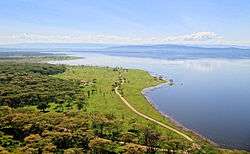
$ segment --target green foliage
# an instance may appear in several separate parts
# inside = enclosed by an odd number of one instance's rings
[[[154,129],[150,126],[143,128],[142,132],[141,139],[142,144],[146,145],[150,147],[156,147],[158,146],[161,134]]]
[[[0,62],[14,62],[18,61],[20,63],[29,63],[34,62],[32,63],[37,63],[39,62],[44,63],[48,61],[66,60],[79,59],[79,57],[72,56],[68,56],[64,54],[60,54],[56,53],[57,54],[52,53],[34,52],[14,51],[16,52],[0,52]]]
[[[96,138],[92,140],[91,140],[89,144],[90,149],[91,147],[91,152],[94,153],[121,153],[122,151],[122,149],[119,144],[116,143],[109,140],[104,139],[100,138]]]
[[[52,65],[46,64],[10,63],[0,63],[0,105],[7,105],[13,107],[21,107],[29,105],[37,105],[38,109],[44,110],[49,107],[48,104],[51,103],[56,103],[60,104],[61,101],[65,102],[67,100],[73,100],[79,97],[85,97],[80,95],[80,84],[78,81],[58,79],[51,76],[52,75],[62,73],[67,69],[63,66]]]
[[[157,112],[147,101],[141,93],[142,89],[147,87],[156,85],[165,81],[151,77],[148,73],[138,70],[125,70],[121,68],[77,67],[68,67],[67,69],[63,66],[45,64],[17,63],[0,63],[0,153],[6,153],[10,152],[17,153],[116,153],[138,153],[155,152],[159,148],[163,148],[176,153],[186,152],[193,153],[221,153],[212,146],[193,147],[191,143],[187,142],[182,138],[176,134],[170,131],[151,123],[135,114],[122,103],[120,99],[114,92],[114,88],[119,85],[119,90],[123,95],[138,111],[162,122],[173,126],[173,124]],[[44,112],[40,112],[36,109],[38,109]]]
[[[4,63],[0,62],[0,70],[1,74],[8,73],[8,75],[11,75],[20,74],[24,75],[28,73],[35,73],[45,75],[51,75],[55,74],[62,73],[67,69],[63,66],[47,64],[28,63]]]
[[[104,137],[113,141],[116,140],[118,140],[118,136],[119,138],[121,131],[122,133],[122,123],[121,121],[114,118],[114,116],[107,115],[105,116],[101,116],[97,114],[96,114],[91,118],[93,118],[93,122],[92,122],[91,126],[96,136],[97,135],[99,137]]]
[[[47,108],[49,107],[48,103],[44,102],[39,102],[37,106],[37,109],[39,109],[43,111],[44,113],[46,109]]]
[[[137,149],[138,151],[145,150],[149,152],[155,151],[154,147],[160,147],[159,142],[163,135],[153,129],[153,127],[144,127],[143,125],[133,126],[133,129],[138,131],[135,133],[130,131],[132,129],[124,129],[123,125],[124,121],[111,114],[104,115],[99,113],[91,114],[84,112],[80,114],[76,112],[59,113],[55,112],[39,112],[35,110],[28,110],[12,109],[8,107],[0,107],[0,129],[2,133],[0,139],[1,146],[10,150],[17,150],[26,153],[31,152],[48,151],[59,152],[65,150],[69,152],[74,149],[83,151],[117,153],[133,151]],[[173,147],[169,144],[169,149],[177,149],[179,148]],[[168,139],[163,141],[168,143]],[[9,114],[2,114],[7,113]]]
[[[16,140],[13,139],[13,136],[9,135],[5,135],[4,133],[0,131],[0,146],[4,147],[8,149],[14,148],[20,144],[20,142]]]
[[[138,141],[138,135],[136,133],[130,132],[126,132],[120,135],[120,140],[126,143],[137,143]]]
[[[105,151],[117,153],[122,151],[122,146],[124,146],[117,141],[128,141],[123,138],[121,134],[132,134],[122,127],[123,122],[112,115],[103,115],[98,113],[94,114],[80,114],[72,112],[64,113],[49,112],[43,113],[33,110],[26,110],[12,109],[8,107],[0,107],[0,112],[2,116],[0,118],[0,129],[1,133],[0,142],[2,147],[6,147],[16,149],[16,148],[24,152],[33,151],[41,151],[50,149],[58,151],[73,148],[78,148],[88,151]],[[129,140],[130,142],[139,143],[139,136],[133,135],[132,140]],[[3,115],[2,113],[4,112],[9,114]],[[143,133],[143,130],[139,131]]]
[[[147,153],[147,149],[144,147],[140,145],[136,144],[130,144],[132,143],[125,145],[124,148],[124,153],[127,154],[138,154]]]

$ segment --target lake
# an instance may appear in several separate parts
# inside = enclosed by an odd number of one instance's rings
[[[67,54],[83,57],[83,59],[70,60],[52,63],[59,63],[77,65],[115,66],[144,69],[152,74],[161,75],[168,79],[174,79],[175,86],[166,86],[146,92],[146,94],[160,111],[168,115],[186,127],[195,131],[218,144],[224,147],[243,149],[250,150],[250,58],[208,57],[205,56],[192,58],[172,58],[161,56],[154,52],[146,54],[148,56],[138,56],[138,53],[130,53],[122,52],[120,55],[119,52],[67,52]]]

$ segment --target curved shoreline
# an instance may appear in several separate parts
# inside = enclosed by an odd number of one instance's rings
[[[191,129],[186,127],[182,124],[176,120],[171,116],[170,116],[166,113],[164,113],[161,111],[160,110],[153,102],[146,93],[147,93],[154,90],[162,87],[166,85],[170,85],[169,84],[165,79],[166,82],[155,86],[144,88],[141,92],[141,93],[150,105],[158,112],[164,117],[169,119],[171,123],[178,128],[180,128],[182,130],[190,132],[211,144],[215,146],[220,147],[220,145],[211,140],[204,136],[200,134],[194,130]]]
[[[145,114],[138,111],[124,98],[126,97],[124,97],[119,93],[118,88],[119,90],[119,85],[115,87],[115,93],[119,96],[123,103],[135,113],[140,116],[146,119],[159,125],[176,133],[180,135],[184,138],[191,142],[194,142],[194,140],[186,134],[180,131],[169,125],[163,123],[155,119],[150,117]],[[121,85],[124,83],[124,80],[122,80]]]
[[[161,112],[159,109],[147,95],[146,93],[151,91],[162,87],[166,85],[169,85],[168,80],[163,78],[163,82],[164,81],[166,82],[153,86],[144,88],[141,92],[142,95],[153,108],[165,118],[168,118],[173,125],[182,130],[190,132],[204,140],[213,145],[218,147],[222,147],[220,145],[216,143],[204,136],[200,134],[194,130],[188,128],[183,125],[172,117],[170,116],[166,113]],[[157,77],[160,75],[154,74],[153,76],[152,72],[150,72],[144,69],[140,69],[142,70],[149,73],[152,76]],[[93,66],[101,67],[105,67],[106,66],[95,65]],[[52,64],[55,64],[55,61],[52,61]],[[83,65],[86,66],[92,66],[94,65]],[[51,63],[51,60],[50,62],[47,63]],[[57,60],[56,63],[58,62]],[[65,64],[68,65],[70,64]],[[127,68],[130,69],[132,68]],[[80,63],[79,65],[81,65]]]

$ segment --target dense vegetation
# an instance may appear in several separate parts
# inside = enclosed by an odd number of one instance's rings
[[[79,89],[80,82],[60,79],[49,76],[52,75],[64,72],[66,68],[63,66],[58,66],[46,64],[38,64],[16,63],[0,63],[0,105],[6,105],[12,107],[20,107],[28,105],[35,105],[39,108],[44,110],[49,103],[55,103],[60,105],[66,101],[64,100],[84,100],[84,96],[80,94],[80,87]]]
[[[221,151],[206,143],[196,136],[190,133],[199,145],[198,147],[172,132],[154,124],[140,117],[132,112],[125,106],[114,92],[114,88],[118,85],[120,85],[120,90],[124,97],[130,101],[139,111],[167,124],[174,126],[172,123],[158,113],[146,100],[141,94],[141,90],[146,87],[156,85],[163,82],[161,79],[151,77],[148,73],[138,70],[127,70],[119,68],[79,67],[68,67],[56,65],[18,62],[2,62],[0,65],[0,153],[97,153],[153,153],[163,151],[166,153],[228,153],[228,151]],[[121,80],[126,82],[121,86]]]
[[[0,52],[0,59],[3,59],[1,60],[8,58],[19,58],[17,57],[21,58],[34,57],[39,57],[43,56],[41,57],[48,56],[53,56],[56,54],[48,53],[36,52],[32,52],[16,51],[12,51],[10,52]],[[1,51],[1,47],[0,49]],[[5,50],[7,50],[6,48]]]
[[[110,152],[117,153],[126,152],[130,153],[136,150],[139,154],[148,150],[155,151],[139,144],[150,146],[159,146],[161,138],[160,133],[149,127],[135,126],[131,127],[129,131],[123,131],[122,127],[123,125],[123,121],[114,117],[112,114],[108,115],[90,114],[79,114],[76,112],[59,113],[55,112],[42,113],[29,109],[12,109],[8,107],[1,107],[0,110],[1,115],[0,120],[0,126],[1,130],[0,137],[0,144],[5,151],[29,153],[54,152],[73,151],[81,153],[88,151],[97,152]],[[169,143],[160,143],[163,144],[167,144],[164,146],[172,146],[176,148],[184,148],[182,145],[176,142]]]
[[[23,62],[29,63],[31,62],[36,63],[41,62],[39,63],[44,63],[48,61],[65,60],[79,59],[81,57],[67,56],[66,55],[59,53],[52,53],[35,51],[35,52],[30,51],[30,52],[19,51],[5,52],[1,52],[0,50],[0,61],[3,62],[13,62],[18,61],[20,64],[20,62],[25,63]],[[0,49],[1,51],[1,47]]]

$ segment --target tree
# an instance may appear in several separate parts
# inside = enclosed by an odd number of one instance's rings
[[[139,154],[146,153],[146,149],[143,147],[139,145],[133,144],[129,143],[131,144],[126,144],[124,147],[124,153],[127,154]]]
[[[13,140],[13,136],[8,135],[4,135],[1,131],[0,134],[0,154],[1,152],[1,147],[6,148],[14,148],[19,145],[20,145],[20,142],[15,140]]]
[[[97,82],[97,79],[93,79],[92,82],[95,83]]]
[[[28,143],[39,142],[37,141],[41,140],[41,136],[38,134],[32,134],[24,138],[24,141]]]
[[[87,96],[90,97],[91,93],[90,94],[90,90],[87,91]]]
[[[97,138],[90,140],[89,147],[90,148],[92,153],[112,153],[110,154],[115,153],[121,153],[122,150],[119,145],[109,140],[104,139],[100,138]]]
[[[42,110],[42,112],[46,112],[45,111],[49,106],[50,105],[46,102],[39,102],[37,106],[37,109]]]
[[[138,141],[137,136],[135,133],[130,132],[126,132],[124,133],[120,136],[120,140],[126,143],[132,143],[132,142],[136,143]]]
[[[71,148],[64,150],[64,154],[84,154],[83,149],[79,148]]]
[[[151,147],[155,147],[158,146],[158,143],[160,139],[160,133],[149,127],[147,127],[143,129],[142,132],[142,143],[145,145],[149,147],[148,150],[148,152],[155,152],[155,150]]]
[[[77,101],[77,107],[79,111],[85,107],[86,103],[86,101],[84,97],[79,97]]]
[[[4,147],[0,146],[0,153],[3,154],[9,154],[11,153],[7,151]]]
[[[57,110],[55,111],[59,112],[63,112],[64,109],[63,105],[65,101],[64,99],[59,99],[58,101],[57,99],[57,104],[58,104],[56,108]]]
[[[93,130],[95,134],[96,135],[100,137],[103,137],[104,135],[104,128],[108,125],[108,121],[107,119],[100,116],[94,116],[91,127],[92,127]]]
[[[83,102],[78,101],[77,104],[77,108],[79,112],[82,108],[83,109],[84,106]]]

